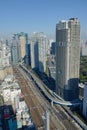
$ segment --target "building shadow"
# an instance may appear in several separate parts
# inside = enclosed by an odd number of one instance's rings
[[[64,98],[63,96],[64,100],[68,101],[72,101],[73,100],[78,99],[79,95],[79,89],[78,85],[79,83],[79,79],[77,78],[71,78],[73,79],[69,79],[68,84],[68,89],[65,84],[64,88],[63,93]]]

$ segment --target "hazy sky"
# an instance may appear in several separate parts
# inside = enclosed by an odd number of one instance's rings
[[[87,33],[87,0],[0,0],[0,36],[1,34],[3,35],[20,32],[22,31],[31,34],[36,31],[40,31],[43,32],[49,36],[55,37],[55,31],[56,23],[57,23],[61,20],[67,20],[72,17],[78,17],[81,24],[81,35],[86,37]]]

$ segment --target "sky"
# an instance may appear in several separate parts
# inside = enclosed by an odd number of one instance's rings
[[[79,20],[81,25],[81,37],[87,39],[87,0],[0,0],[0,36],[9,35],[14,33],[25,32],[29,34],[30,35],[32,35],[33,32],[44,32],[47,36],[51,38],[55,37],[55,32],[56,24],[61,20],[67,20],[70,18],[74,17],[78,17]]]

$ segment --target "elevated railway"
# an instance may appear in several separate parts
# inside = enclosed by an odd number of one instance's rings
[[[37,98],[36,93],[37,93],[34,89],[35,88],[33,84],[29,79],[28,77],[27,79],[27,76],[22,69],[22,71],[16,67],[13,67],[14,76],[15,76],[18,81],[19,85],[21,89],[22,93],[24,96],[25,101],[30,111],[31,115],[32,118],[35,124],[37,129],[44,130],[44,121],[42,117],[43,116],[45,112],[45,107],[47,106],[43,106],[45,105],[40,103],[40,99]],[[50,130],[54,130],[58,129],[59,126],[60,130],[62,130],[64,128],[60,122],[61,121],[56,122],[58,121],[55,122],[54,118],[52,118],[50,126]],[[42,100],[42,96],[41,98],[41,102],[43,102]],[[33,88],[34,91],[32,91]]]
[[[41,82],[41,80],[38,79],[32,71],[32,70],[27,70],[25,66],[20,66],[20,67],[19,66],[17,68],[19,68],[22,71],[22,73],[26,72],[27,76],[29,77],[29,80],[31,80],[31,82],[34,86],[37,86],[37,87],[33,87],[33,90],[35,88],[35,89],[38,88],[38,90],[40,90],[42,94],[43,93],[45,97],[51,102],[52,102],[52,103],[61,105],[61,104],[59,104],[59,100],[60,102],[63,102],[63,103],[67,101],[62,101],[62,99],[58,97],[59,96],[54,93],[50,90],[44,85],[43,82]],[[44,114],[41,114],[37,116],[38,111],[37,110],[39,110],[39,112],[42,111],[41,113],[43,113],[44,109],[42,108],[42,110],[41,110],[40,104],[38,105],[38,104],[36,104],[38,102],[34,101],[34,100],[36,100],[35,96],[33,97],[33,94],[31,92],[28,92],[28,90],[27,90],[29,86],[30,86],[30,88],[32,88],[31,85],[29,85],[30,83],[26,85],[24,84],[30,81],[25,80],[25,82],[23,82],[23,77],[20,75],[20,73],[18,74],[19,75],[18,78],[20,82],[20,78],[22,78],[21,83],[22,83],[22,91],[24,94],[26,102],[28,104],[28,106],[30,106],[31,112],[33,112],[32,116],[33,116],[33,118],[35,118],[36,121],[37,122],[36,124],[37,124],[38,128],[42,128],[43,127],[43,120],[38,117]],[[61,113],[62,111],[58,110],[58,111],[53,111],[57,113],[56,115],[58,114],[59,120],[62,120],[64,124],[66,126],[67,123],[67,128],[69,128],[69,127],[71,128],[69,124],[71,123],[71,126],[72,126],[72,130],[74,129],[74,130],[77,130],[77,128],[74,126],[74,124],[71,122],[71,118],[69,123],[69,117],[66,121],[66,118],[65,119],[62,119],[63,116],[62,115],[65,115]],[[78,119],[75,119],[69,113],[70,117],[75,120],[76,123],[80,126],[80,128],[82,128],[83,130],[87,130],[85,129],[86,128],[83,123],[83,125],[81,123],[79,124],[78,121],[77,121]],[[53,102],[53,100],[51,99],[58,100],[58,103]],[[53,125],[51,126],[51,129],[54,129],[54,128],[52,128],[52,127],[54,127],[55,125]],[[40,119],[40,122],[36,120],[38,120],[37,117]],[[72,103],[72,105],[71,104],[69,106],[72,106],[74,104]],[[64,104],[64,105],[61,106],[68,106]],[[49,94],[50,98],[48,97],[48,94]],[[55,104],[53,108],[55,108]],[[24,76],[24,79],[25,79],[25,76]],[[36,91],[35,91],[35,94],[36,94]],[[34,101],[34,104],[32,103]],[[33,98],[34,100],[31,99]],[[37,105],[35,106],[35,104]],[[34,114],[35,112],[36,114]],[[78,105],[78,104],[75,104]],[[20,68],[20,67],[22,67]],[[28,100],[28,99],[30,99]],[[34,108],[32,109],[32,108]],[[36,109],[38,109],[36,110]],[[34,116],[36,116],[34,117]],[[47,93],[46,93],[47,92]],[[30,94],[29,93],[30,93]],[[46,95],[47,94],[47,95]],[[31,97],[30,96],[31,96]],[[31,104],[31,105],[30,105]],[[41,105],[42,106],[42,105]],[[60,111],[60,112],[59,112]],[[41,121],[42,120],[42,121]],[[39,124],[39,125],[38,125]],[[80,125],[81,124],[81,125]]]
[[[79,100],[75,101],[70,101],[72,102],[68,101],[65,101],[58,96],[57,94],[52,91],[42,82],[41,83],[41,79],[40,81],[39,78],[25,67],[24,65],[20,64],[19,66],[23,69],[34,82],[40,90],[41,92],[42,90],[42,92],[52,103],[53,105],[53,103],[61,105],[70,106],[76,106],[81,105],[81,102]]]
[[[80,101],[79,100],[70,102],[71,101],[65,101],[58,96],[57,94],[52,91],[42,82],[41,81],[32,71],[31,69],[31,71],[26,68],[23,64],[18,65],[27,73],[30,79],[34,81],[35,84],[44,95],[52,104],[55,103],[53,104],[58,104],[64,106],[70,106],[68,107],[75,106],[79,106],[83,103]],[[65,109],[65,110],[69,115],[72,119],[74,119],[75,122],[84,130],[86,130],[87,128],[87,126],[80,120],[75,116],[73,115]]]

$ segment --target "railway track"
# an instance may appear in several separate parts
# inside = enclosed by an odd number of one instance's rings
[[[59,117],[60,121],[62,121],[62,122],[64,125],[65,127],[66,125],[66,129],[73,130],[83,130],[79,127],[81,126],[78,126],[75,122],[65,111],[61,106],[55,105],[55,110],[56,108],[55,112],[58,117]],[[60,109],[60,107],[61,107],[61,108]]]
[[[21,74],[19,70],[17,68],[13,68],[14,74],[16,78],[17,79],[21,89],[22,93],[24,96],[25,101],[30,110],[31,115],[33,119],[33,121],[34,121],[37,128],[44,126],[44,123],[42,117],[40,115],[40,109],[38,110],[37,106],[39,105],[37,100],[35,96],[34,95],[31,90],[28,82],[30,82],[26,79],[27,78],[22,75],[24,74]],[[42,109],[41,112],[42,114]]]
[[[48,101],[39,90],[37,87],[36,88],[34,82],[30,81],[29,80],[28,76],[24,73],[24,71],[18,68],[13,67],[13,71],[15,76],[18,81],[25,99],[25,101],[30,110],[30,112],[34,122],[35,122],[37,129],[40,130],[38,129],[44,130],[44,122],[42,117],[47,109],[49,110],[51,114],[50,119],[50,130],[68,130],[66,129],[73,130],[81,130],[74,124],[76,123],[72,121],[72,117],[71,119],[68,114],[64,112],[63,108],[62,107],[58,105],[54,105],[53,109],[52,107]]]
[[[25,76],[26,75],[22,73],[24,72],[22,72],[17,68],[13,67],[13,71],[16,78],[17,79],[21,89],[22,93],[24,96],[25,101],[30,110],[31,115],[34,122],[38,130],[40,130],[38,129],[44,130],[44,122],[42,116],[44,115],[46,108],[45,110],[45,106],[47,109],[46,101],[43,101],[45,103],[42,103],[42,102],[43,96],[40,94],[38,92],[37,96],[38,95],[37,97],[36,94],[32,91],[31,87],[34,87],[32,88],[35,89],[34,85],[32,86],[31,81],[29,83],[29,79]],[[55,120],[54,122],[52,118],[50,118],[50,123],[51,121],[50,126],[50,130],[58,130],[58,126],[59,128],[59,130],[63,130],[62,124],[61,126],[59,122],[59,126],[57,123],[55,125]],[[47,100],[47,104],[51,105],[50,104]],[[33,90],[36,92],[37,91],[39,90]]]

